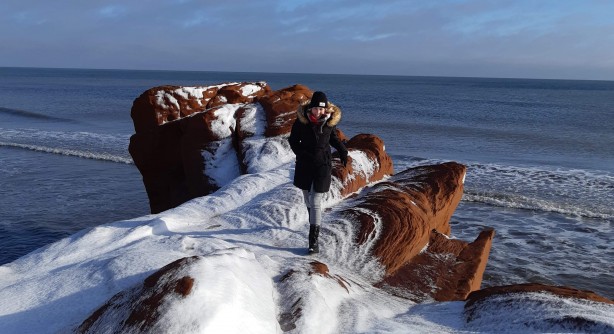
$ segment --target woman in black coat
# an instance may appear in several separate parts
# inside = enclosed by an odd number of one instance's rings
[[[318,238],[322,212],[321,203],[323,194],[329,191],[331,182],[332,162],[331,145],[339,152],[340,158],[344,166],[347,164],[347,150],[345,146],[339,139],[336,133],[336,125],[341,121],[341,110],[333,104],[328,102],[326,95],[322,92],[316,90],[308,104],[301,105],[297,111],[297,118],[292,128],[289,141],[291,147],[296,156],[296,165],[293,185],[303,190],[306,205],[308,209],[310,226],[309,237],[309,253],[319,253]]]

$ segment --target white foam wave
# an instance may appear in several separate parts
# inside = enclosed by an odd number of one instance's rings
[[[547,166],[515,166],[499,164],[470,163],[463,162],[467,167],[464,201],[482,203],[502,207],[542,211],[559,213],[571,216],[602,219],[614,219],[614,212],[611,203],[614,203],[614,176],[611,172],[592,170],[556,168]],[[401,159],[401,163],[396,165],[405,168],[444,162],[442,160],[420,159]]]
[[[91,152],[78,150],[57,148],[35,145],[14,143],[4,142],[0,142],[0,146],[27,149],[35,151],[64,155],[69,156],[73,156],[82,158],[100,160],[109,161],[128,164],[134,164],[132,159],[105,153]]]
[[[472,193],[466,191],[462,199],[464,201],[482,203],[501,207],[519,209],[543,211],[559,213],[571,216],[602,219],[614,219],[614,213],[610,212],[604,212],[593,210],[589,208],[547,201],[519,195],[513,196],[504,194],[486,193]]]

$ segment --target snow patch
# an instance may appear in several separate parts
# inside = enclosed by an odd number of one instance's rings
[[[205,163],[205,173],[216,186],[222,187],[241,175],[238,158],[234,149],[231,138],[226,138],[218,141],[212,142],[202,153]]]
[[[248,97],[250,97],[255,94],[262,89],[262,87],[258,85],[254,84],[249,84],[242,86],[240,89],[242,95]]]

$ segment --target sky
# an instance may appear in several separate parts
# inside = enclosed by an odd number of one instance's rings
[[[364,0],[258,0],[193,1],[187,0],[124,0],[120,1],[82,0],[35,1],[31,0],[1,0],[0,5],[0,67],[42,67],[298,73],[360,74],[532,78],[614,80],[614,1],[604,0]]]

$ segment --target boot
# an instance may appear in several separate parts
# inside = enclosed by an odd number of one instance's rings
[[[309,249],[308,247],[309,254],[319,253],[318,239],[319,231],[320,227],[317,225],[310,224],[309,237]]]

